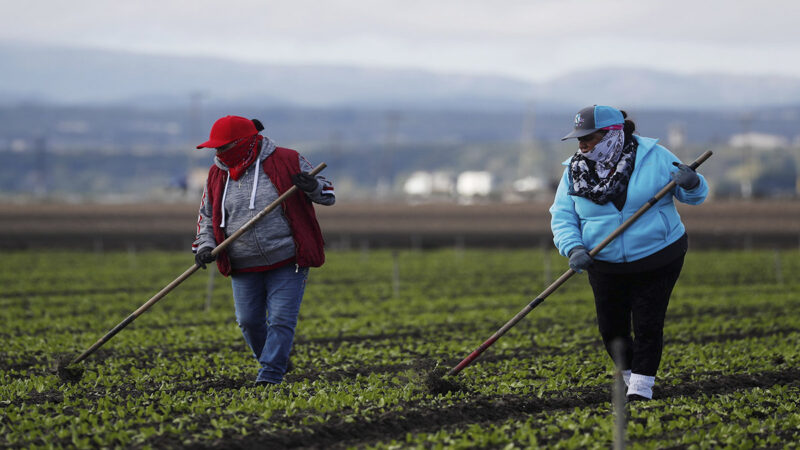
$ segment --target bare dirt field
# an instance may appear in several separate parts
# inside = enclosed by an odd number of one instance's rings
[[[533,203],[467,205],[445,204],[401,205],[395,204],[338,204],[332,207],[316,207],[328,246],[334,248],[390,247],[409,248],[424,248],[450,246],[553,247],[549,224],[548,203]],[[188,249],[194,236],[197,204],[158,204],[92,205],[41,204],[29,205],[0,203],[0,249],[55,248],[87,249]],[[679,210],[686,225],[694,248],[761,248],[800,249],[800,201],[786,200],[740,202],[710,201],[698,206],[679,205]]]

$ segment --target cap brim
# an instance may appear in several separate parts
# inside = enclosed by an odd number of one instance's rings
[[[565,140],[572,138],[576,138],[585,136],[593,133],[599,130],[597,129],[576,129],[572,131],[572,132],[561,138],[562,141]]]
[[[201,144],[196,147],[197,149],[208,148],[216,148],[221,147],[227,144],[229,142],[225,142],[218,140],[209,140]]]

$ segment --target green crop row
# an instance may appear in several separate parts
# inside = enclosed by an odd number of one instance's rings
[[[77,383],[65,383],[53,370],[56,356],[80,353],[193,263],[190,254],[158,252],[12,252],[4,255],[5,266],[0,279],[0,409],[0,447],[175,447],[179,446],[242,447],[349,446],[387,448],[428,447],[608,448],[614,439],[610,399],[614,371],[598,336],[591,291],[584,275],[575,275],[457,377],[457,390],[445,393],[431,387],[432,375],[455,365],[526,305],[567,268],[566,259],[549,250],[515,250],[362,251],[330,252],[325,266],[311,271],[292,355],[293,367],[284,384],[267,390],[251,386],[256,367],[235,323],[228,279],[199,271],[81,364],[86,371]],[[800,251],[690,252],[667,313],[664,352],[654,402],[630,405],[626,439],[634,447],[754,448],[791,446],[799,440],[800,342]]]

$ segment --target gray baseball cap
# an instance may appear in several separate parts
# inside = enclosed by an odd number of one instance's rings
[[[585,136],[607,127],[615,125],[620,125],[624,124],[624,117],[618,109],[608,106],[594,105],[582,109],[575,115],[573,131],[566,135],[561,140]]]

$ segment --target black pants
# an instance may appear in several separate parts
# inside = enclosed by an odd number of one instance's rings
[[[588,269],[588,277],[594,293],[599,330],[608,353],[613,358],[612,342],[621,338],[622,346],[621,370],[630,370],[635,373],[647,376],[655,376],[662,356],[664,320],[671,293],[683,266],[684,258],[683,254],[666,265],[650,271],[634,273],[604,273]]]

